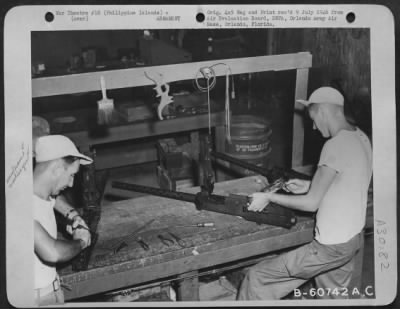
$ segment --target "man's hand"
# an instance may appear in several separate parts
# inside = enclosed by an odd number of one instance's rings
[[[78,229],[73,230],[72,236],[74,240],[81,240],[81,244],[82,250],[89,246],[90,246],[91,241],[91,237],[90,232],[86,230],[81,228],[76,228]]]
[[[80,226],[82,226],[88,229],[88,227],[86,223],[83,219],[79,214],[76,214],[71,220],[71,221],[66,227],[67,232],[72,235],[73,231],[74,230],[78,228]]]
[[[253,211],[261,212],[270,202],[271,195],[274,193],[266,192],[257,192],[250,195],[250,196],[252,200],[251,204],[249,205],[248,210]]]
[[[307,180],[297,179],[291,179],[285,183],[285,185],[284,189],[289,192],[291,192],[295,194],[303,194],[308,192],[310,188],[311,181]]]

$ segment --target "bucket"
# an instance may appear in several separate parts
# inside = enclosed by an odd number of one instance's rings
[[[271,151],[271,137],[272,131],[271,126],[271,122],[261,117],[252,115],[240,115],[232,117],[231,128],[231,144],[226,140],[226,154],[251,164],[266,168],[269,168],[269,159]],[[233,164],[229,164],[229,167],[233,172],[242,176],[247,176],[256,174],[256,173]]]

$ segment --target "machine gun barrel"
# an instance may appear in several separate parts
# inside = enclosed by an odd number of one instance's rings
[[[112,187],[114,188],[132,191],[138,192],[145,193],[162,197],[169,198],[176,200],[184,201],[188,202],[195,203],[196,198],[196,194],[187,193],[161,189],[157,188],[144,186],[135,184],[123,183],[125,182],[112,181]]]
[[[250,170],[259,174],[264,175],[266,171],[265,169],[255,165],[248,163],[244,161],[225,154],[223,153],[211,151],[211,156],[215,157],[215,158],[223,160],[234,164],[244,168]]]
[[[241,167],[257,173],[266,177],[271,183],[279,178],[283,178],[287,179],[292,178],[309,179],[308,176],[293,170],[286,170],[278,168],[269,169],[263,168],[253,164],[244,161],[233,157],[223,153],[219,152],[212,151],[211,154],[214,158],[223,160],[232,163]]]
[[[241,195],[233,195],[225,196],[213,194],[209,194],[205,191],[202,191],[195,194],[167,190],[114,181],[111,186],[115,188],[139,192],[182,201],[190,202],[195,204],[198,210],[205,210],[242,217],[246,220],[256,222],[262,224],[268,224],[288,228],[292,227],[297,221],[296,217],[293,211],[291,210],[276,204],[270,204],[261,212],[255,212],[247,210],[250,201],[249,197]]]

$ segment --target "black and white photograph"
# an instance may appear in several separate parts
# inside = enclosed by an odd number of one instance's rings
[[[5,20],[5,70],[10,78],[5,81],[5,150],[6,224],[7,274],[7,298],[13,306],[96,305],[162,306],[379,305],[390,303],[395,296],[397,280],[395,110],[394,85],[394,33],[392,15],[386,8],[377,6],[374,16],[364,7],[340,5],[202,5],[194,6],[77,5],[24,7],[16,8]],[[26,56],[15,68],[6,60],[22,56]],[[26,241],[24,248],[11,245],[17,237]],[[22,18],[33,12],[42,17],[29,21]],[[380,37],[378,27],[387,31],[388,37]],[[21,83],[26,86],[23,91],[16,87]],[[18,296],[20,287],[25,297]]]

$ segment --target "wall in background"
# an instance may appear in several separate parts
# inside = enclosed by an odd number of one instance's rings
[[[53,68],[67,67],[69,60],[72,55],[81,53],[82,49],[95,46],[99,48],[104,52],[99,56],[103,58],[116,59],[118,55],[118,49],[123,48],[136,48],[138,39],[142,35],[143,31],[130,31],[126,30],[114,31],[106,31],[97,30],[93,31],[61,31],[53,32],[49,31],[32,33],[32,62],[41,61],[45,63],[46,67]]]
[[[371,86],[370,51],[370,36],[369,29],[322,29],[271,29],[271,34],[273,38],[271,41],[273,53],[283,53],[303,51],[310,51],[313,56],[313,67],[310,72],[309,89],[309,93],[321,86],[330,85],[342,91],[346,99],[347,104],[346,108],[349,116],[354,118],[357,123],[368,133],[370,133],[371,127],[371,98],[370,100]]]
[[[370,39],[368,30],[364,29],[232,29],[230,30],[164,30],[155,32],[156,38],[183,48],[192,53],[193,61],[274,54],[281,54],[308,51],[313,55],[313,66],[309,75],[309,93],[316,88],[325,85],[330,85],[342,90],[346,97],[347,107],[360,127],[370,135],[371,128],[370,95]],[[291,120],[294,92],[293,78],[274,72],[270,74],[260,74],[244,75],[236,78],[235,85],[238,91],[236,102],[232,102],[234,112],[261,114],[270,119],[274,119],[273,137],[284,149],[284,155],[277,155],[276,164],[285,165],[290,161],[291,145]],[[67,67],[71,55],[78,54],[85,48],[95,46],[101,51],[97,56],[98,58],[118,60],[118,50],[123,49],[137,49],[139,40],[143,35],[143,31],[122,30],[114,31],[89,31],[32,32],[32,61],[44,61],[47,67]],[[61,102],[56,105],[50,97],[51,103],[46,105],[45,98],[34,104],[36,112],[42,106],[50,106],[55,109],[59,106],[70,109],[87,105],[94,106],[99,97],[88,98],[89,94],[82,97],[63,96],[56,99]],[[306,163],[315,163],[318,159],[320,149],[324,141],[317,132],[312,132],[310,123],[306,123],[305,156]],[[218,84],[213,93],[224,93],[224,82]],[[212,38],[212,53],[209,53],[210,37]],[[132,92],[128,88],[125,92],[132,97]],[[112,93],[115,98],[117,93]]]

